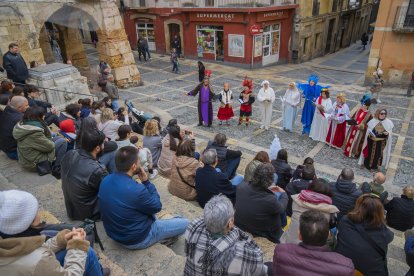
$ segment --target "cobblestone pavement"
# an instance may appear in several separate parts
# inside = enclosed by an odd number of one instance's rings
[[[177,118],[180,124],[195,131],[198,151],[204,150],[208,140],[213,138],[216,132],[223,132],[228,136],[230,147],[243,151],[243,158],[238,171],[242,174],[246,165],[254,156],[257,151],[267,150],[275,134],[280,138],[282,145],[289,153],[289,161],[293,167],[301,163],[305,156],[310,156],[316,159],[317,176],[335,180],[341,169],[345,167],[353,168],[356,173],[356,181],[360,183],[371,178],[370,173],[358,167],[356,160],[345,158],[341,152],[301,135],[300,117],[298,117],[294,133],[281,132],[281,107],[280,100],[275,101],[271,130],[263,131],[258,128],[259,111],[256,104],[253,109],[252,126],[237,126],[236,118],[231,121],[231,126],[219,126],[216,119],[211,129],[197,126],[197,116],[196,99],[182,95],[195,87],[198,77],[194,60],[180,60],[182,74],[172,74],[168,57],[153,54],[153,59],[145,63],[137,63],[144,82],[143,86],[121,90],[121,98],[132,100],[138,108],[160,116],[164,124],[172,117]],[[206,63],[206,67],[213,71],[212,81],[216,92],[220,91],[224,82],[228,82],[236,96],[241,90],[241,81],[245,73],[254,79],[254,93],[258,92],[260,82],[267,78],[277,93],[277,100],[284,92],[287,83],[292,80],[306,81],[308,74],[313,73],[319,74],[322,83],[331,85],[332,97],[339,91],[345,91],[352,109],[366,89],[359,85],[362,81],[363,61],[368,52],[362,53],[355,44],[350,48],[330,56],[299,65],[289,65],[270,67],[252,71],[216,64]],[[170,247],[158,244],[147,249],[138,251],[130,251],[123,248],[106,236],[101,221],[96,226],[105,248],[104,253],[96,248],[103,264],[110,267],[113,275],[182,275],[185,261],[184,254],[184,242],[182,237]],[[399,195],[402,187],[408,183],[412,184],[414,159],[414,100],[408,99],[402,96],[404,91],[396,89],[385,89],[382,106],[386,107],[395,125],[392,161],[388,170],[386,188],[393,195]],[[49,222],[70,222],[66,214],[61,187],[61,182],[48,175],[40,177],[34,173],[23,170],[16,162],[8,159],[4,154],[0,152],[0,190],[13,189],[20,189],[33,193],[38,199],[45,220]],[[158,216],[163,217],[176,214],[192,219],[200,215],[202,211],[196,202],[187,202],[169,194],[167,187],[168,180],[158,176],[154,181],[163,203],[163,209]],[[403,234],[395,230],[395,237],[388,250],[388,265],[391,275],[404,275],[407,270],[403,248],[404,241]],[[275,244],[261,238],[254,238],[262,249],[266,261],[271,261]],[[86,47],[92,69],[97,64],[98,58],[95,49]],[[218,104],[214,103],[214,111],[216,115]],[[346,62],[335,63],[338,58]],[[235,103],[237,115],[239,107]]]

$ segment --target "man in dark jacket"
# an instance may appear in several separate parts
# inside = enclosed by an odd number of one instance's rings
[[[3,112],[0,112],[0,149],[11,159],[16,160],[18,159],[17,152],[17,143],[13,136],[13,129],[16,124],[22,119],[24,113],[29,106],[27,99],[21,96],[16,96],[11,99],[10,103],[6,107]]]
[[[95,129],[84,132],[81,138],[81,148],[77,150],[73,150],[66,153],[61,163],[62,188],[64,196],[67,213],[69,218],[73,220],[83,220],[87,218],[95,220],[100,218],[98,202],[98,192],[102,180],[108,173],[104,165],[103,165],[96,160],[103,151],[103,145],[105,138],[105,134]]]
[[[299,238],[302,242],[298,244],[280,244],[275,247],[273,259],[273,275],[337,275],[350,276],[354,275],[354,267],[352,260],[332,251],[326,246],[326,242],[329,235],[329,221],[322,212],[314,210],[307,210],[300,217]]]
[[[274,183],[274,170],[272,164],[260,164],[256,169],[250,183],[245,182],[237,186],[237,193],[235,209],[236,209],[235,218],[235,223],[239,228],[256,236],[264,237],[273,242],[279,243],[279,239],[282,233],[282,226],[281,215],[285,212],[288,200],[287,196],[283,189],[279,188],[280,197],[278,200],[274,192],[268,188]]]
[[[400,198],[395,197],[384,206],[387,213],[386,217],[387,225],[391,227],[400,231],[405,231],[414,227],[414,186],[407,186],[403,189],[403,193]]]
[[[303,190],[307,189],[309,185],[315,178],[315,170],[313,165],[305,165],[301,173],[301,177],[300,178],[289,183],[286,187],[286,191],[288,195],[289,199],[289,200],[286,212],[288,216],[292,216],[292,203],[293,201],[291,197],[293,195],[298,194]]]
[[[3,57],[3,66],[7,73],[7,77],[13,81],[13,82],[21,84],[25,84],[25,83],[29,76],[28,71],[27,65],[23,58],[19,52],[19,46],[14,43],[9,44],[9,50]]]
[[[236,175],[237,169],[240,163],[242,152],[240,151],[236,151],[228,149],[226,145],[227,139],[226,135],[221,133],[217,133],[213,141],[209,141],[206,149],[216,149],[218,158],[219,161],[217,167],[231,179]]]
[[[226,195],[234,204],[236,196],[236,186],[233,186],[231,182],[227,176],[223,172],[218,172],[215,168],[218,163],[217,153],[215,149],[210,149],[204,151],[202,158],[204,165],[202,168],[198,168],[196,172],[195,183],[197,194],[197,201],[203,209],[205,205],[214,195],[222,194]]]
[[[330,184],[333,194],[333,200],[332,204],[336,206],[340,211],[337,216],[338,221],[345,215],[354,208],[357,198],[362,195],[362,191],[358,187],[353,181],[354,179],[354,173],[352,169],[343,169],[336,182],[331,182]]]

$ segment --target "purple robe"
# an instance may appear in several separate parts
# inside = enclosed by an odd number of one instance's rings
[[[194,90],[190,91],[187,95],[191,96],[195,96],[199,93],[198,106],[199,125],[203,124],[207,124],[209,126],[213,125],[212,124],[213,116],[212,101],[215,97],[215,95],[212,90],[210,86],[205,87],[201,82]]]
[[[200,94],[201,102],[201,114],[202,120],[204,124],[208,124],[209,122],[209,107],[210,95],[208,86],[206,87],[203,85],[202,85]]]

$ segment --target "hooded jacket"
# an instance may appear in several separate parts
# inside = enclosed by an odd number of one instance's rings
[[[162,148],[159,160],[157,165],[159,173],[164,177],[169,178],[171,173],[172,160],[175,154],[175,151],[170,150],[170,135],[168,135],[163,138],[162,143]],[[177,147],[179,142],[177,138],[176,141]]]
[[[63,230],[54,237],[45,242],[45,236],[39,236],[16,238],[0,239],[0,275],[84,275],[86,259],[89,248],[89,242],[85,240],[70,240],[67,243],[63,236],[70,230]],[[55,253],[66,248],[67,252],[65,259],[65,265],[63,268],[56,258]]]
[[[414,200],[409,198],[402,194],[400,198],[394,197],[391,201],[387,203],[384,207],[387,212],[386,218],[387,224],[391,227],[400,231],[405,231],[410,229],[414,227]]]
[[[183,156],[174,156],[172,162],[171,172],[170,177],[170,181],[168,185],[168,190],[171,194],[176,196],[185,200],[195,200],[197,196],[195,186],[195,182],[196,170],[201,167],[202,167],[202,163],[193,157]],[[181,175],[177,172],[180,171]]]
[[[17,142],[17,150],[19,159],[18,161],[21,166],[28,169],[35,169],[37,163],[47,160],[52,162],[55,158],[55,149],[54,142],[49,138],[45,134],[43,128],[36,126],[27,124],[22,122],[15,125],[13,132],[13,136]]]
[[[287,185],[290,181],[292,177],[292,171],[291,167],[288,163],[283,160],[279,159],[275,159],[277,160],[272,160],[271,162],[278,177],[277,183],[276,184],[284,189],[285,189]]]
[[[304,201],[299,198],[299,193],[291,197],[293,201],[292,210],[291,222],[288,228],[282,235],[281,240],[280,238],[281,243],[293,243],[298,244],[300,241],[298,237],[299,223],[300,216],[307,210],[314,210],[322,212],[326,217],[329,220],[331,214],[335,214],[339,212],[338,208],[333,205],[325,203],[314,204],[309,202]]]
[[[356,184],[350,181],[342,180],[337,180],[339,181],[330,183],[331,188],[333,193],[332,202],[339,210],[338,217],[338,221],[345,215],[353,209],[356,201],[358,197],[362,195],[362,190],[358,189]]]

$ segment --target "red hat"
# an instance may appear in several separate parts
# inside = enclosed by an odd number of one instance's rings
[[[75,125],[73,120],[71,119],[66,119],[60,123],[60,127],[61,131],[68,133],[76,133],[75,129]]]

